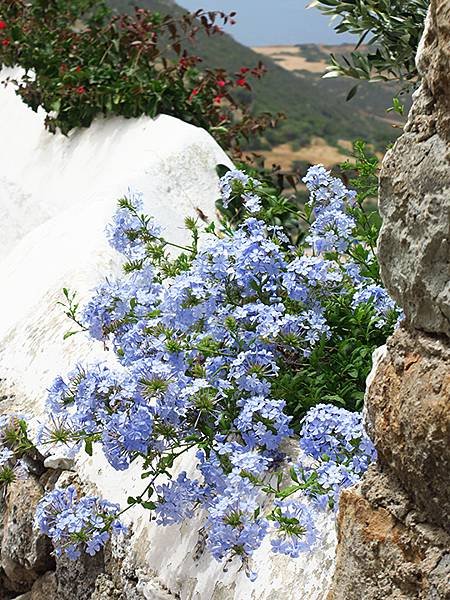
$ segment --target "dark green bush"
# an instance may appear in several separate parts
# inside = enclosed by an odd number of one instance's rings
[[[133,15],[113,15],[102,0],[36,0],[31,3],[20,0],[3,0],[0,9],[0,63],[7,66],[19,65],[25,69],[25,77],[16,83],[18,94],[34,111],[41,107],[47,112],[46,125],[51,132],[60,129],[65,135],[76,127],[88,127],[96,116],[120,115],[126,117],[151,116],[166,113],[207,129],[227,148],[237,151],[242,141],[256,135],[273,122],[268,112],[255,117],[237,99],[235,90],[250,90],[250,80],[264,75],[264,67],[260,64],[253,68],[244,67],[232,75],[221,69],[201,69],[201,58],[189,53],[190,44],[200,30],[210,36],[222,33],[220,24],[228,22],[232,16],[221,12],[198,11],[195,15],[167,16],[137,8]]]

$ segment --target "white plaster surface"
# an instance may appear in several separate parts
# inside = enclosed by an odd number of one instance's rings
[[[217,192],[216,163],[229,163],[229,159],[206,132],[170,117],[98,120],[87,130],[78,131],[68,137],[49,134],[43,128],[44,114],[34,113],[20,102],[12,90],[0,87],[0,129],[3,135],[0,150],[0,337],[0,412],[14,410],[41,417],[47,387],[56,375],[99,356],[112,359],[100,344],[78,334],[63,342],[63,334],[71,326],[58,303],[64,286],[77,290],[81,301],[87,299],[92,288],[118,266],[117,259],[105,241],[104,229],[114,210],[118,198],[124,195],[129,186],[144,193],[145,209],[162,223],[169,239],[184,242],[183,223],[185,216],[194,215],[196,206],[213,219]],[[148,600],[175,597],[187,600],[323,600],[332,573],[335,545],[334,517],[324,516],[320,526],[324,538],[316,551],[296,560],[270,555],[267,542],[254,556],[259,578],[252,584],[236,564],[229,565],[226,571],[205,552],[198,552],[202,522],[201,516],[180,526],[162,528],[149,523],[148,514],[135,509],[126,515],[133,528],[127,559],[139,575],[139,589]],[[86,485],[109,499],[125,505],[127,496],[139,493],[143,487],[138,468],[117,474],[108,466],[100,452],[91,457],[78,458],[76,467]],[[181,467],[192,472],[195,463],[189,456]]]

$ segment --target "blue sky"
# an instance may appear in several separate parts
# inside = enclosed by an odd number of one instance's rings
[[[237,24],[228,30],[237,40],[248,46],[308,43],[342,43],[352,39],[347,36],[335,34],[328,18],[323,16],[317,8],[306,9],[310,1],[300,0],[177,0],[178,4],[190,10],[195,10],[201,8],[209,10],[222,10],[226,12],[237,11]]]

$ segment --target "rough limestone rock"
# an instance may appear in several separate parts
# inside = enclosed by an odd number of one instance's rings
[[[10,589],[17,592],[28,591],[35,580],[53,566],[54,562],[51,556],[51,545],[47,537],[42,535],[35,524],[35,509],[43,493],[43,488],[32,476],[23,481],[18,480],[9,486],[2,513],[2,536],[0,552],[0,563],[7,579],[4,584]]]
[[[57,583],[56,576],[54,572],[47,572],[40,578],[34,583],[30,593],[30,600],[49,600],[54,598],[58,598],[57,593]]]
[[[163,224],[167,238],[180,244],[188,240],[183,225],[185,216],[197,216],[196,208],[213,220],[215,213],[214,203],[218,195],[216,165],[232,163],[206,132],[167,116],[129,120],[119,118],[97,121],[87,130],[78,131],[66,138],[43,131],[43,115],[33,113],[8,89],[0,88],[0,127],[9,144],[0,147],[0,281],[8,282],[8,294],[0,294],[0,412],[15,410],[41,418],[47,390],[55,376],[72,369],[75,364],[114,359],[101,344],[79,334],[63,341],[63,335],[71,325],[59,304],[63,286],[77,291],[80,303],[88,299],[91,289],[118,268],[117,257],[107,244],[103,231],[116,207],[116,200],[125,194],[129,186],[144,193],[144,209]],[[256,583],[251,583],[237,562],[226,566],[217,563],[204,548],[202,515],[182,525],[162,528],[149,521],[149,513],[136,507],[123,518],[132,531],[124,549],[112,547],[112,560],[99,557],[89,564],[56,563],[57,600],[105,600],[116,596],[122,600],[180,599],[185,600],[276,600],[297,597],[301,600],[321,600],[330,583],[336,539],[333,515],[324,515],[319,525],[323,540],[318,550],[296,560],[271,554],[269,539],[255,555],[255,568],[261,573]],[[138,466],[121,473],[114,472],[99,451],[91,457],[81,455],[74,465],[85,490],[126,506],[127,497],[141,494],[143,487]],[[177,465],[191,474],[194,470],[194,455]],[[46,465],[65,466],[57,461]]]
[[[426,512],[430,521],[450,530],[450,488],[448,484],[450,461],[450,348],[446,338],[439,339],[420,332],[410,333],[400,328],[389,341],[387,354],[378,367],[376,376],[369,389],[366,405],[371,434],[382,463],[390,467],[416,504]]]
[[[327,600],[448,600],[450,596],[450,536],[443,530],[427,523],[427,516],[416,509],[396,478],[389,471],[384,472],[372,465],[360,486],[344,491],[341,496],[338,517],[339,547],[335,577]]]
[[[447,600],[450,595],[450,292],[450,0],[431,0],[426,29],[417,57],[423,84],[417,93],[405,132],[385,158],[381,175],[380,202],[383,224],[378,250],[385,285],[405,311],[406,321],[389,340],[372,374],[365,401],[367,427],[378,451],[378,463],[367,472],[359,486],[343,493],[339,504],[337,563],[328,600]]]
[[[418,56],[418,66],[422,79],[422,85],[416,93],[413,107],[405,131],[385,158],[382,169],[379,205],[383,221],[378,250],[383,280],[390,293],[402,307],[411,326],[433,333],[443,333],[450,336],[450,89],[450,0],[435,0],[431,5],[427,27]]]
[[[56,597],[59,600],[90,600],[96,583],[97,577],[104,571],[104,556],[103,552],[99,552],[92,557],[86,554],[82,554],[79,560],[73,561],[64,556],[57,559],[55,576],[56,582]]]

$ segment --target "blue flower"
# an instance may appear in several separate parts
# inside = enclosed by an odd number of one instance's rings
[[[317,539],[317,535],[312,512],[305,503],[295,499],[288,499],[286,500],[274,500],[275,508],[272,514],[272,518],[276,533],[276,537],[271,540],[271,544],[273,552],[287,555],[293,558],[297,558],[303,552],[309,551],[314,545]]]
[[[354,309],[361,304],[366,303],[371,304],[375,311],[377,317],[376,326],[381,327],[386,323],[389,315],[397,313],[397,316],[400,312],[394,300],[390,298],[386,290],[381,286],[373,284],[368,284],[363,281],[358,287],[353,297],[352,306]]]
[[[341,490],[354,484],[367,469],[369,465],[376,457],[376,450],[364,430],[361,414],[350,412],[344,409],[329,405],[320,404],[310,409],[304,420],[300,436],[300,446],[306,454],[316,459],[316,463],[307,467],[297,466],[305,481],[313,474],[313,480],[319,484],[320,491],[313,487],[307,492],[323,504],[326,498],[327,503],[336,507]]]
[[[249,184],[253,187],[257,187],[260,183],[260,182],[250,177],[243,172],[238,170],[230,170],[220,179],[219,186],[223,204],[226,209],[233,195],[237,196],[241,196],[246,188]],[[250,203],[250,207],[255,207],[255,199],[246,200]],[[247,207],[252,212],[249,207]]]
[[[161,228],[155,224],[153,220],[143,218],[139,213],[143,208],[142,194],[129,190],[126,200],[134,208],[131,210],[127,207],[122,207],[117,210],[113,218],[113,223],[106,228],[106,233],[110,244],[114,249],[123,254],[130,260],[137,260],[145,258],[146,254],[145,249],[145,242],[152,238],[158,238],[161,234]]]
[[[82,550],[92,555],[100,551],[110,537],[108,530],[114,523],[115,531],[124,529],[117,526],[117,520],[115,516],[119,511],[119,506],[89,495],[78,500],[75,486],[70,486],[65,489],[56,489],[46,494],[39,502],[36,511],[36,521],[41,531],[52,540],[57,554],[67,553],[68,557],[74,560],[80,556]]]
[[[157,487],[156,490],[161,499],[156,508],[157,522],[162,525],[170,525],[178,523],[193,516],[195,507],[200,501],[203,495],[202,487],[198,481],[189,479],[184,471],[175,480]]]
[[[208,546],[213,556],[220,560],[228,556],[238,555],[249,556],[260,546],[267,532],[269,525],[267,519],[254,515],[259,506],[258,502],[259,490],[248,481],[238,477],[228,478],[228,484],[219,496],[212,500],[208,508],[207,528],[208,532]]]

